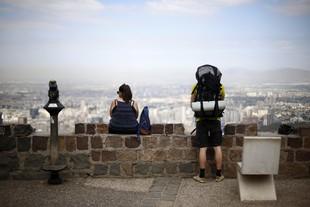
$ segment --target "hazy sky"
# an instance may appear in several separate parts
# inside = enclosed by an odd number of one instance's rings
[[[194,73],[198,65],[209,63],[217,66],[221,69],[231,71],[238,69],[265,70],[284,68],[297,68],[310,70],[310,0],[134,0],[128,1],[102,0],[0,0],[0,80],[22,80],[47,81],[51,79],[66,81],[100,82],[118,84],[124,82],[135,84],[147,82],[153,83],[180,82],[194,80]]]

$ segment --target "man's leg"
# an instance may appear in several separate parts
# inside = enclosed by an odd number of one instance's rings
[[[215,148],[214,146],[215,156],[216,166],[217,170],[221,170],[222,168],[222,153],[221,146],[216,146]]]
[[[205,183],[204,177],[205,178],[206,161],[207,157],[206,159],[206,152],[207,148],[205,147],[201,147],[199,150],[199,168],[200,166],[199,174],[194,176],[193,179],[198,182],[203,183]]]
[[[199,162],[200,170],[199,177],[205,177],[206,161],[207,161],[206,152],[207,148],[205,147],[201,148],[200,147],[199,154]]]
[[[219,182],[223,180],[224,178],[224,176],[222,174],[222,153],[221,146],[218,146],[214,147],[215,154],[216,168],[216,181]]]

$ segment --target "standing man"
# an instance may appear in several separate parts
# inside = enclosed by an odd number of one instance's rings
[[[199,175],[194,176],[193,179],[198,182],[203,183],[205,182],[205,172],[207,159],[206,152],[208,147],[213,147],[215,152],[216,170],[216,182],[224,181],[224,176],[222,174],[222,152],[221,148],[222,140],[222,134],[220,118],[224,110],[223,104],[218,102],[224,101],[225,93],[224,88],[220,81],[221,77],[221,73],[215,66],[209,65],[204,65],[197,68],[196,77],[198,82],[193,86],[191,96],[191,106],[195,113],[196,123],[196,136],[199,143],[199,164],[200,168]]]

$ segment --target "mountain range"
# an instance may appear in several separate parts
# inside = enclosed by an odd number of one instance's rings
[[[306,83],[310,84],[310,70],[295,69],[289,68],[284,69],[268,70],[255,71],[251,70],[240,69],[240,70],[236,69],[232,70],[222,70],[222,79],[224,83],[241,84],[293,84]]]

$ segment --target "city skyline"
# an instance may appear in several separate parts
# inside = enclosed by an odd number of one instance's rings
[[[310,16],[310,0],[297,1],[287,0],[283,1],[247,0],[214,0],[210,1],[196,0],[158,0],[110,1],[83,0],[75,1],[69,0],[45,2],[34,0],[19,1],[15,0],[0,0],[0,68],[1,74],[0,81],[34,81],[47,82],[53,78],[60,82],[103,82],[116,86],[124,82],[132,84],[155,83],[162,84],[171,82],[176,83],[190,83],[195,80],[193,75],[199,65],[209,63],[217,66],[229,75],[236,70],[254,71],[293,68],[310,71],[310,63],[307,59],[310,55],[310,29],[309,24]]]

